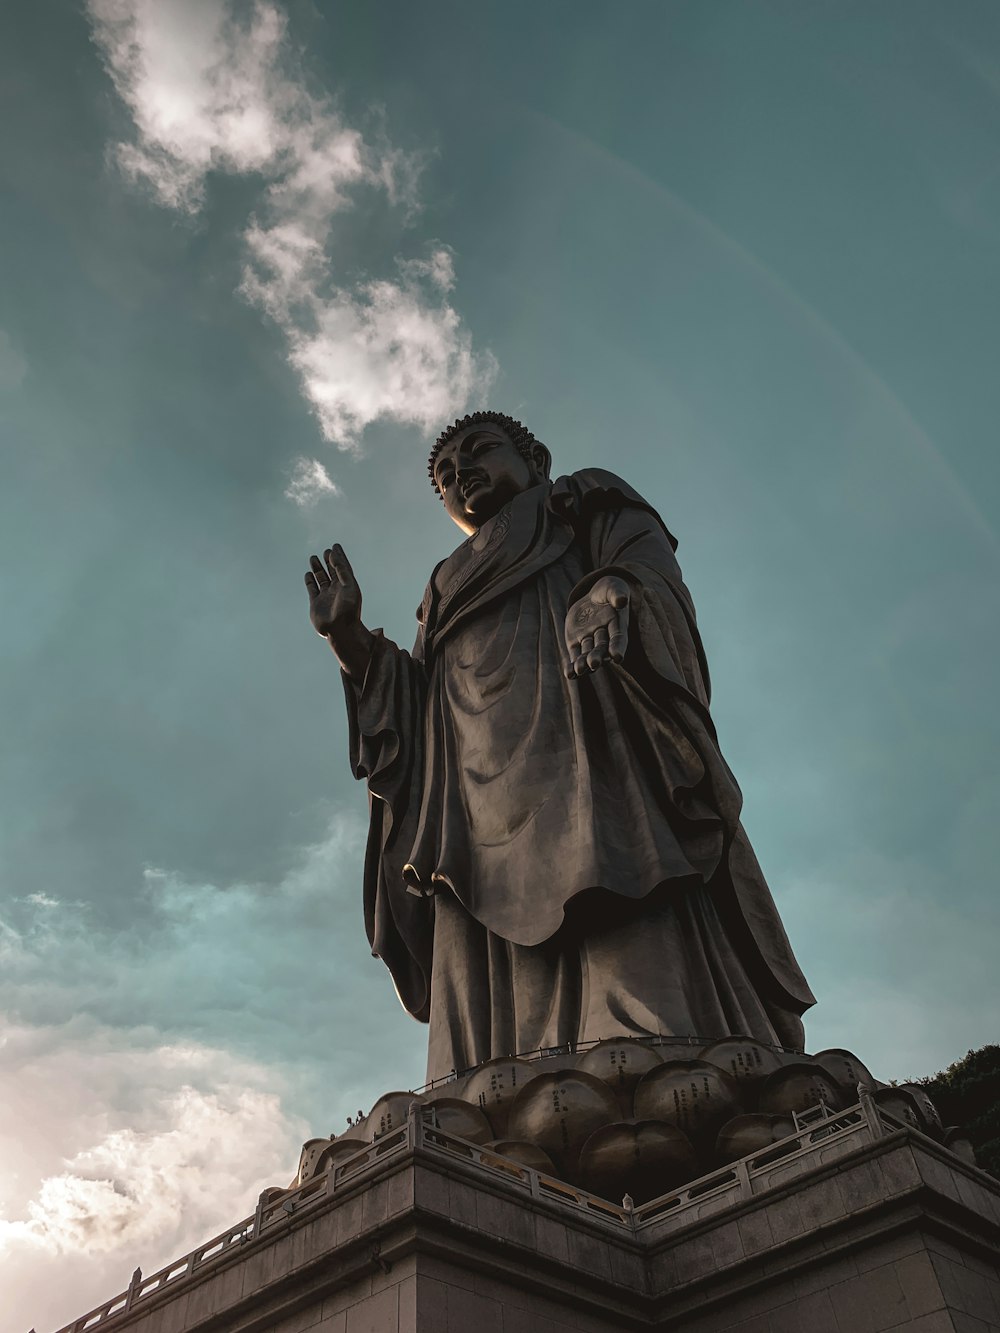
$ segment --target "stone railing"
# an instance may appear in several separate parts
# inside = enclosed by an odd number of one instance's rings
[[[454,1161],[457,1157],[523,1191],[527,1196],[556,1203],[614,1229],[639,1233],[651,1228],[675,1230],[767,1190],[904,1126],[876,1106],[870,1095],[860,1089],[860,1102],[845,1110],[810,1121],[792,1136],[636,1208],[627,1197],[619,1205],[433,1127],[427,1108],[414,1103],[408,1123],[333,1164],[329,1171],[292,1190],[265,1190],[254,1214],[146,1278],[137,1268],[128,1289],[62,1328],[58,1333],[88,1333],[126,1315],[158,1294],[186,1283],[239,1248],[252,1244],[294,1217],[355,1186],[360,1180],[392,1159],[417,1152]]]
[[[804,1126],[794,1134],[763,1150],[740,1159],[717,1171],[691,1182],[672,1194],[665,1195],[635,1209],[633,1213],[636,1229],[657,1225],[659,1230],[674,1230],[774,1188],[786,1180],[822,1165],[904,1126],[866,1098],[854,1106]]]

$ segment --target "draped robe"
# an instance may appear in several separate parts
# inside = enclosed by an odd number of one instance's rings
[[[619,477],[594,468],[521,492],[435,570],[418,613],[418,640],[409,654],[376,631],[371,661],[360,686],[345,676],[353,771],[369,785],[370,828],[365,868],[365,918],[372,951],[386,963],[405,1008],[430,1025],[428,1078],[467,1068],[491,1057],[620,1035],[749,1036],[801,1050],[801,1014],[814,1000],[789,946],[774,903],[740,823],[741,792],[720,750],[709,711],[710,681],[692,602],[675,557],[676,543],[652,508]],[[609,573],[626,581],[631,595],[626,659],[572,681],[565,676],[564,621],[569,606]]]

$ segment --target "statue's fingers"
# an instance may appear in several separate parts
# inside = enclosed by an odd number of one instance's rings
[[[590,671],[596,671],[608,659],[609,634],[608,627],[600,626],[595,629],[593,637],[593,645],[591,650],[587,655],[587,666]]]
[[[565,673],[568,678],[572,679],[576,677],[576,662],[580,654],[580,645],[578,639],[571,639],[567,638],[567,659],[565,667]]]
[[[612,661],[621,662],[625,656],[628,638],[626,625],[620,622],[615,631],[611,634],[609,642],[609,653]]]
[[[356,579],[350,562],[344,549],[336,542],[327,553],[329,563],[332,575],[344,586],[351,586],[356,584]]]
[[[327,547],[323,553],[323,558],[327,564],[327,570],[331,583],[335,583],[344,584],[344,578],[337,567],[337,556],[334,547]]]
[[[600,605],[607,605],[616,609],[628,605],[630,595],[628,583],[620,577],[609,575],[603,578],[595,585],[590,594],[591,600]]]
[[[331,579],[321,560],[315,554],[310,557],[310,564],[312,572],[317,582],[318,588],[322,589],[330,585]]]
[[[308,594],[311,600],[318,596],[319,592],[319,587],[315,575],[310,572],[305,574],[305,583]]]
[[[594,651],[595,639],[593,634],[585,636],[581,641],[580,650],[580,656],[577,663],[578,674],[583,674],[592,670],[591,661]]]

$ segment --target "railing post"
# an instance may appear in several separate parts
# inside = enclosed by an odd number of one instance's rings
[[[409,1151],[414,1152],[423,1145],[423,1125],[424,1121],[422,1104],[416,1100],[409,1104],[407,1123],[407,1139]]]
[[[874,1099],[872,1085],[864,1082],[859,1082],[857,1088],[860,1105],[873,1141],[885,1136],[885,1129],[877,1105]]]
[[[137,1267],[132,1274],[126,1294],[124,1309],[126,1311],[131,1309],[135,1298],[141,1286],[142,1280],[142,1272],[141,1267]]]
[[[253,1236],[255,1240],[259,1236],[261,1229],[265,1204],[265,1200],[269,1191],[265,1189],[259,1194],[255,1209],[253,1220]]]
[[[739,1182],[741,1197],[745,1198],[749,1198],[753,1196],[753,1187],[748,1165],[745,1158],[735,1162],[735,1171]]]

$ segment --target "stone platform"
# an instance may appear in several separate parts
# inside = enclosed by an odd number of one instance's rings
[[[918,1130],[896,1121],[868,1097],[774,1145],[637,1208],[615,1204],[435,1128],[416,1104],[406,1124],[294,1190],[265,1192],[255,1215],[155,1275],[135,1278],[129,1290],[66,1327],[61,1333],[458,1333],[612,1333],[638,1329],[714,1333],[873,1333],[879,1330],[974,1333],[1000,1330],[1000,1184]]]

